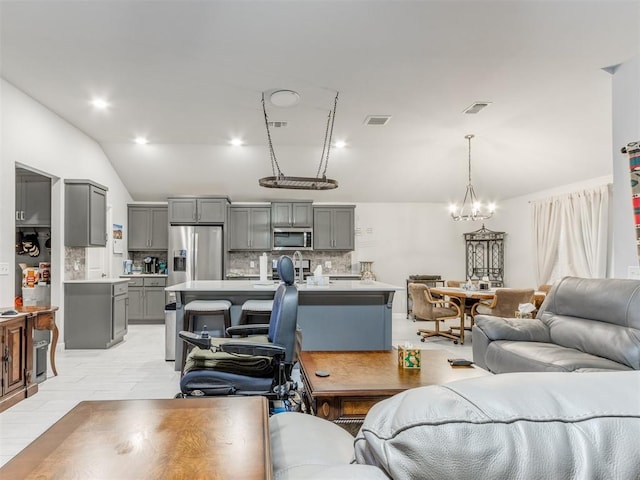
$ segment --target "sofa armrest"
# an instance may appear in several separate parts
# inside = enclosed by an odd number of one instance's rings
[[[523,341],[536,342],[550,342],[551,340],[548,327],[538,319],[532,319],[510,318],[481,315],[474,317],[474,324],[490,341],[501,340]]]

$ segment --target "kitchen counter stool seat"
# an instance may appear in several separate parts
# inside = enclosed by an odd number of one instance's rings
[[[230,308],[232,304],[229,300],[195,300],[185,304],[184,311],[183,329],[192,333],[195,326],[195,316],[203,316],[222,315],[224,323],[224,334],[221,336],[226,336],[226,329],[231,326]],[[182,365],[185,363],[187,355],[187,348],[183,348]]]
[[[271,312],[273,308],[273,300],[248,300],[243,303],[239,320],[239,324],[242,325],[252,323],[256,323],[251,321],[251,317],[259,317],[259,321],[257,323],[262,323],[265,324],[269,323]]]

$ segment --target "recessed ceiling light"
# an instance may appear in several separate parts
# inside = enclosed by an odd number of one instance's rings
[[[233,146],[240,146],[244,145],[244,143],[242,139],[238,138],[234,138],[230,140],[230,144]]]
[[[336,149],[337,148],[342,148],[346,147],[346,142],[342,140],[338,140],[340,141],[336,141],[334,145]]]
[[[271,93],[269,98],[271,103],[276,106],[281,107],[290,107],[296,105],[300,100],[300,95],[296,92],[292,90],[278,90]]]
[[[97,98],[91,101],[92,106],[97,109],[105,109],[109,107],[110,106],[108,102],[106,100]]]
[[[148,144],[148,139],[144,137],[136,137],[134,141],[135,141],[136,144],[140,145],[144,145]]]

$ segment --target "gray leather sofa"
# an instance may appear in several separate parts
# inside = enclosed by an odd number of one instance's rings
[[[446,384],[412,389],[374,405],[355,439],[340,427],[326,420],[300,413],[285,413],[272,416],[270,420],[270,445],[275,478],[279,480],[402,479],[475,480],[480,479],[611,479],[628,480],[640,478],[640,371],[606,373],[596,372],[577,375],[570,373],[516,373],[475,378]]]
[[[476,364],[494,373],[535,371],[574,372],[640,370],[640,281],[617,279],[588,279],[572,277],[566,277],[554,285],[541,307],[535,319],[504,318],[480,315],[476,316],[473,331],[473,359]]]

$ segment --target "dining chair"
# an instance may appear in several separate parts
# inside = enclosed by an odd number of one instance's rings
[[[537,310],[539,310],[546,297],[552,288],[552,284],[543,284],[538,287],[534,295],[534,304]]]
[[[472,320],[477,315],[486,315],[513,318],[520,304],[529,303],[533,303],[534,299],[534,289],[525,289],[497,288],[494,297],[491,301],[481,301],[473,306],[471,314]]]
[[[409,283],[408,288],[413,304],[412,313],[415,321],[435,321],[435,329],[419,329],[416,334],[420,336],[423,343],[426,338],[437,336],[445,337],[454,340],[455,344],[460,343],[464,343],[464,333],[462,328],[460,336],[440,329],[440,322],[453,319],[459,319],[463,327],[463,322],[460,308],[456,303],[449,300],[441,299],[434,299],[431,295],[427,285],[415,283]]]

